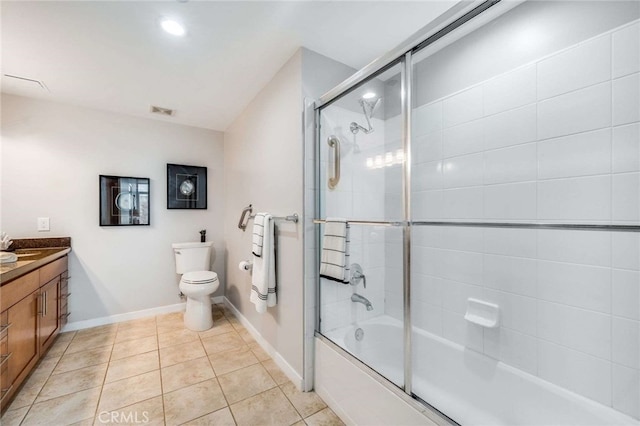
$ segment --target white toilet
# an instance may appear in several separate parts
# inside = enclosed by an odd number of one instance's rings
[[[187,298],[186,310],[184,316],[185,327],[194,331],[203,331],[209,329],[213,326],[213,322],[210,296],[219,286],[217,274],[210,270],[210,265],[212,242],[190,242],[188,243],[176,243],[172,244],[175,256],[176,272],[182,275],[179,285],[179,289]]]

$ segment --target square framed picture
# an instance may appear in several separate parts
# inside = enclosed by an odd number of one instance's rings
[[[100,175],[99,180],[100,202],[100,226],[131,226],[150,225],[150,179],[148,178]]]
[[[207,167],[171,164],[167,164],[167,209],[207,209]]]

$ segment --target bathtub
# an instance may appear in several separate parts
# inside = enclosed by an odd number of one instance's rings
[[[462,346],[414,327],[413,340],[413,392],[421,398],[459,423],[465,425],[638,425],[639,421],[598,403]],[[350,326],[338,329],[324,335],[397,385],[402,386],[403,374],[402,359],[403,337],[402,322],[387,316],[382,316]],[[362,340],[356,340],[355,333],[358,328],[364,332]]]

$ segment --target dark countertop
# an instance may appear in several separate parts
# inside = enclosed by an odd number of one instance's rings
[[[18,261],[14,263],[0,264],[0,282],[3,285],[14,279],[26,274],[70,253],[71,247],[48,247],[44,248],[16,249],[14,253],[18,256]]]

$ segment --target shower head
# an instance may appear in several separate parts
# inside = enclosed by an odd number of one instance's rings
[[[359,100],[360,103],[366,116],[370,119],[372,118],[376,109],[380,103],[381,99],[380,97],[376,97],[378,98],[366,99],[363,98]]]
[[[373,132],[373,128],[370,121],[374,114],[375,110],[380,103],[382,97],[375,97],[375,93],[373,96],[363,96],[359,101],[363,111],[368,127],[366,128],[362,126],[355,122],[350,123],[350,128],[351,132],[355,135],[358,131],[362,130],[366,134]]]

